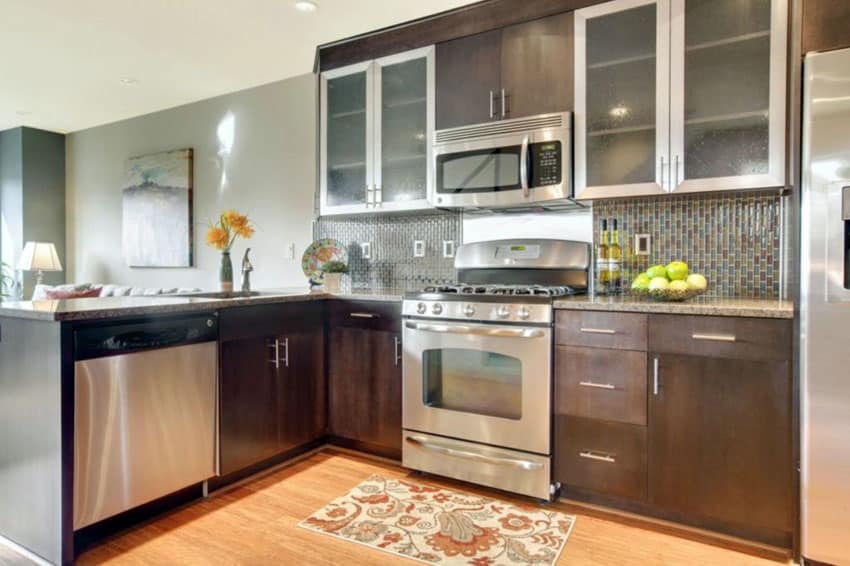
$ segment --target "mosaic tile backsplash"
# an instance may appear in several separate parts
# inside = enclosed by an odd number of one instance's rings
[[[461,244],[462,230],[462,218],[460,213],[446,212],[434,212],[399,216],[379,215],[344,218],[332,217],[320,217],[314,224],[314,238],[334,238],[343,243],[349,251],[349,275],[343,278],[344,288],[359,289],[364,288],[418,290],[431,283],[447,282],[456,280],[456,272],[453,266],[454,258],[443,258],[443,241],[453,241],[456,247]],[[425,257],[414,257],[414,243],[417,239],[425,242]],[[361,243],[369,243],[371,247],[371,259],[364,258],[361,249]]]
[[[731,193],[701,196],[672,196],[594,202],[594,238],[597,243],[602,218],[615,218],[619,220],[620,239],[623,250],[623,275],[625,284],[653,264],[665,264],[673,260],[682,260],[688,263],[692,271],[703,273],[709,280],[708,295],[722,297],[778,298],[781,294],[782,274],[783,224],[786,219],[784,198],[776,193]],[[651,252],[649,256],[634,255],[634,238],[635,234],[651,234]]]

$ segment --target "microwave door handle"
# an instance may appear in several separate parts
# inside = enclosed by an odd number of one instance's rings
[[[529,136],[524,136],[521,147],[520,164],[520,180],[524,198],[528,199],[530,194],[529,185],[529,161],[528,157],[529,143],[530,141]]]

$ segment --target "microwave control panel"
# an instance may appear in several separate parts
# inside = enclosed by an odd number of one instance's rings
[[[532,161],[531,174],[531,186],[536,187],[561,184],[562,175],[562,149],[560,141],[552,141],[548,142],[536,143],[531,144],[531,157]]]

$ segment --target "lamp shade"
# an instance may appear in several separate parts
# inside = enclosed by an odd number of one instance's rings
[[[23,250],[17,266],[17,270],[28,271],[62,271],[62,266],[55,247],[53,243],[37,242],[27,242]]]

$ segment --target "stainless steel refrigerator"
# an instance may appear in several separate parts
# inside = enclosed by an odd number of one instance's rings
[[[806,559],[834,564],[850,564],[850,49],[806,56],[805,60],[801,248],[800,354],[802,446],[802,554]]]

